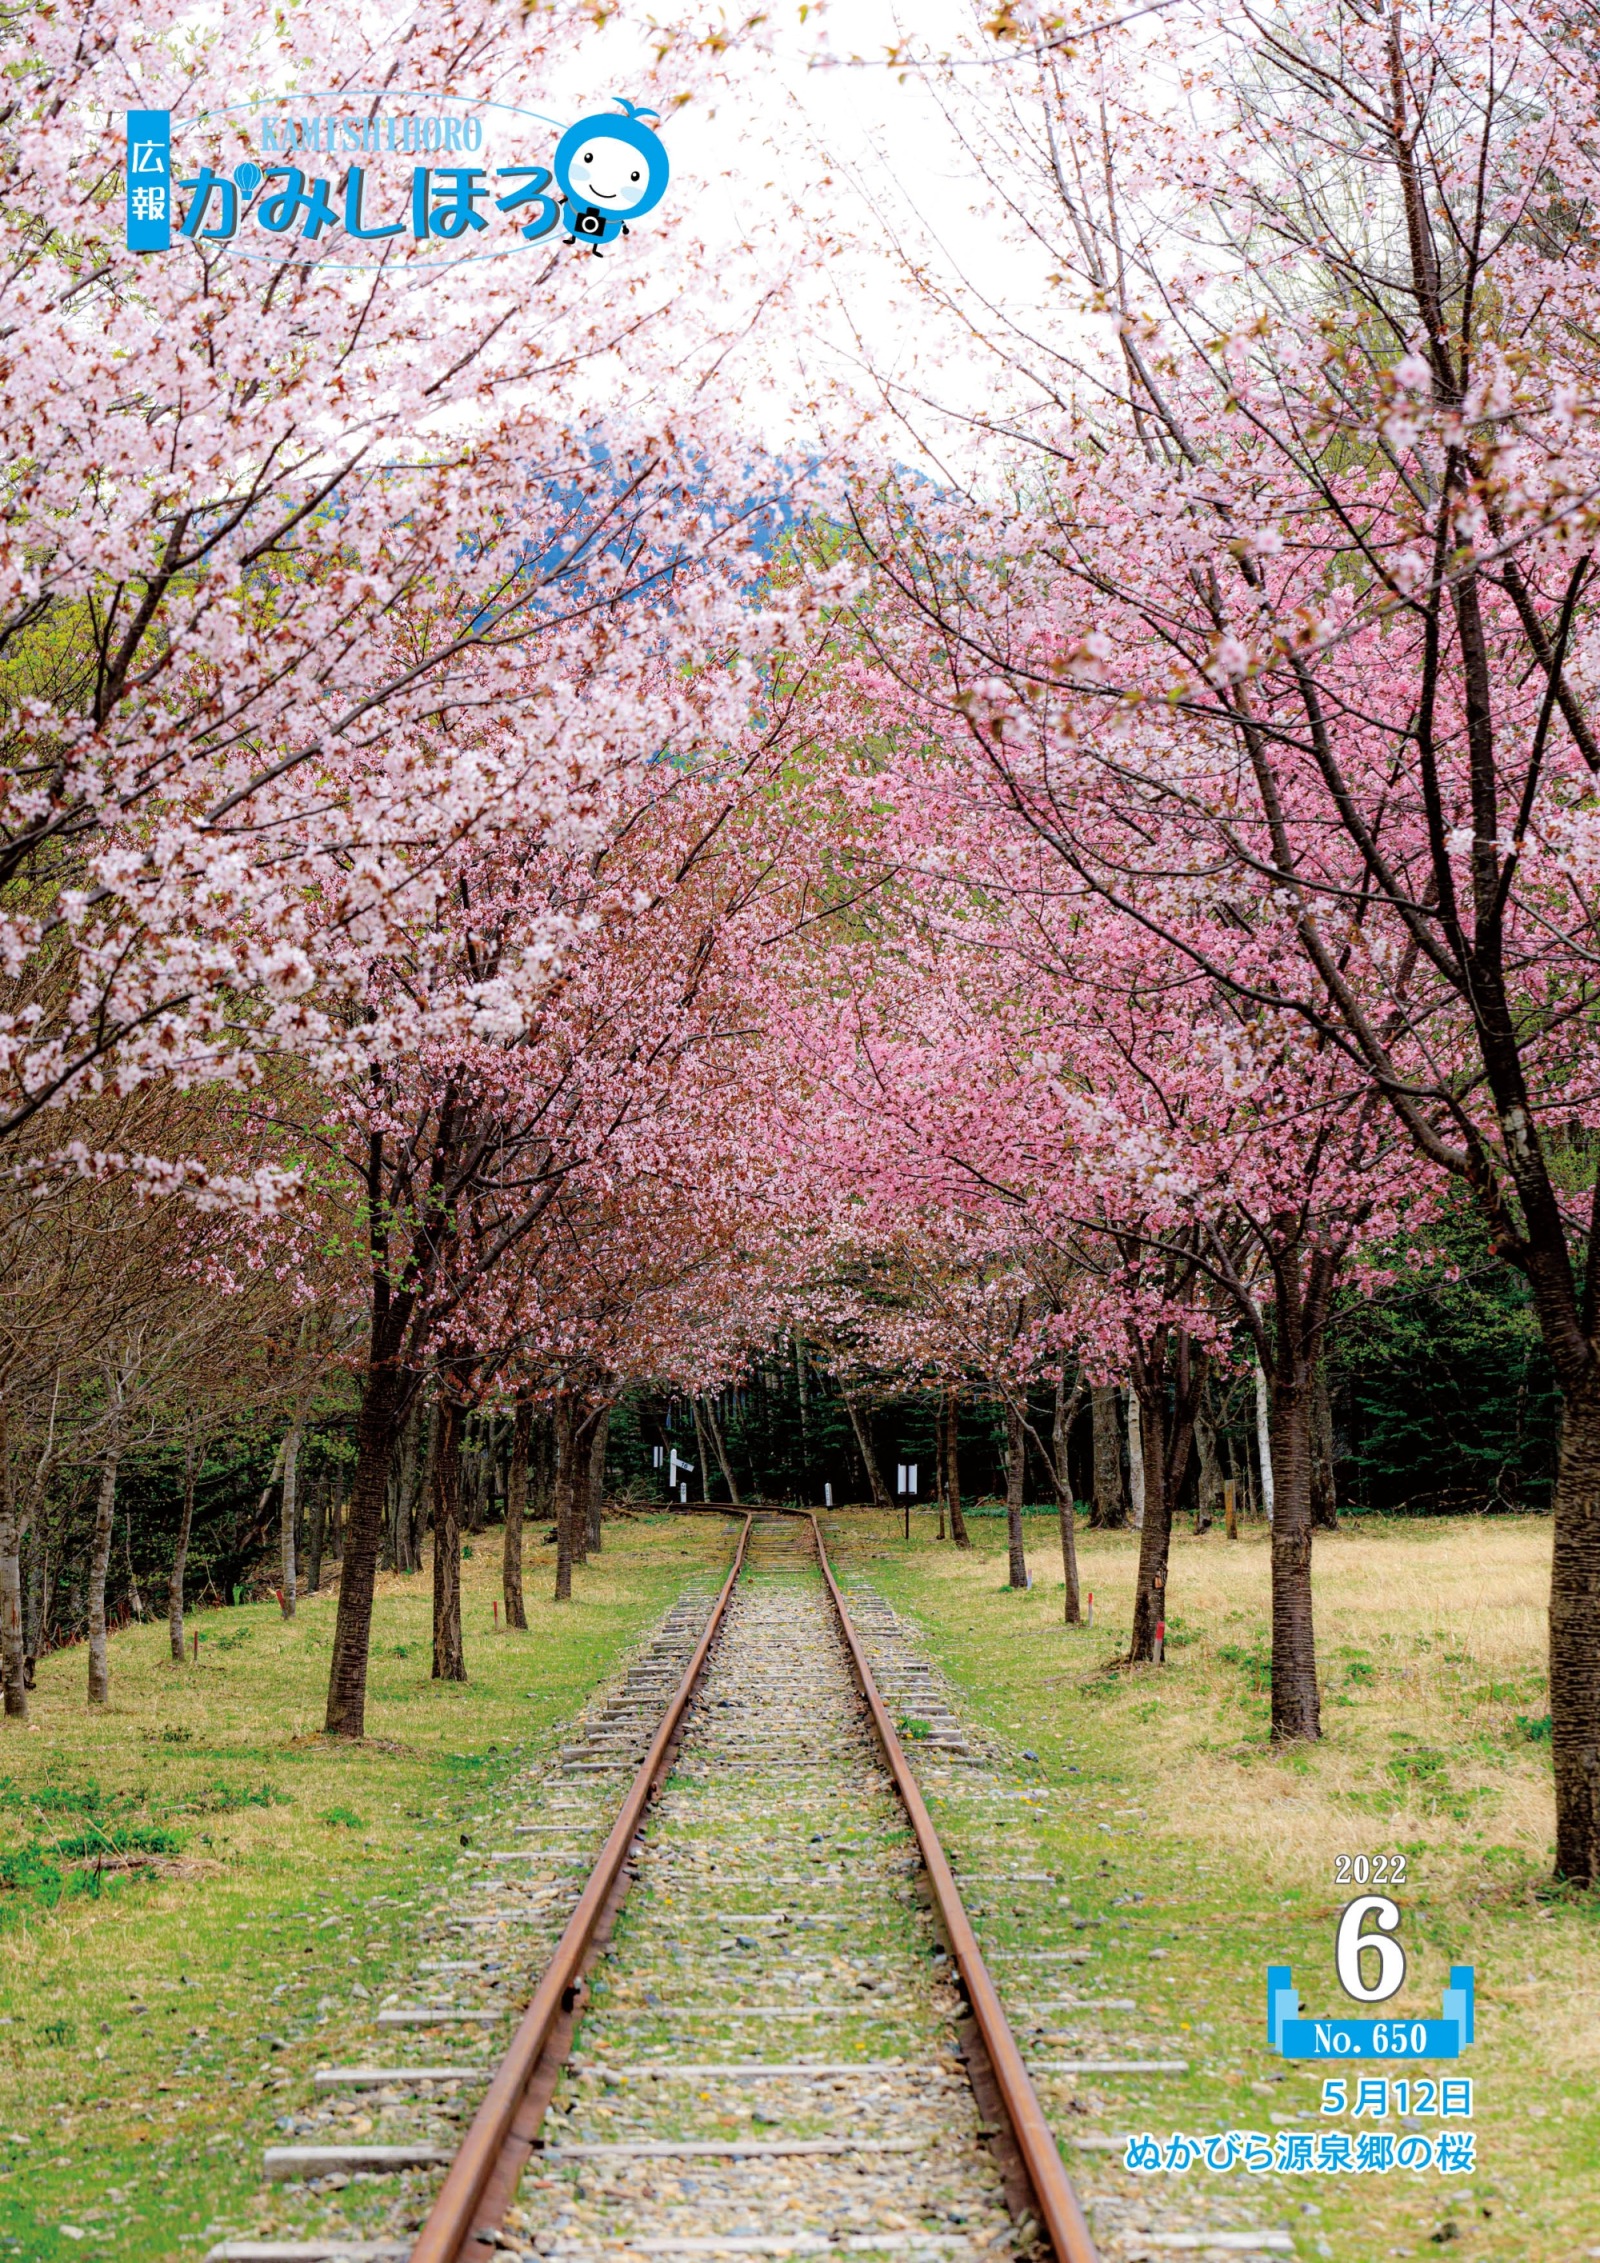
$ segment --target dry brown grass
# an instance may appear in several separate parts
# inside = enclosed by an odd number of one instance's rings
[[[1288,1960],[1314,2009],[1333,2009],[1332,1934],[1340,1907],[1358,1888],[1335,1883],[1336,1855],[1406,1850],[1410,1877],[1399,1898],[1411,1971],[1395,2012],[1436,2014],[1450,1963],[1477,1967],[1479,2034],[1463,2070],[1475,2080],[1480,2170],[1468,2189],[1437,2178],[1267,2180],[1254,2221],[1294,2222],[1300,2253],[1354,2263],[1450,2250],[1497,2263],[1571,2263],[1600,2250],[1600,1897],[1576,1901],[1550,1884],[1553,1807],[1549,1744],[1527,1734],[1548,1712],[1545,1653],[1550,1527],[1536,1518],[1356,1523],[1316,1540],[1316,1619],[1325,1736],[1315,1747],[1275,1752],[1268,1739],[1269,1565],[1265,1532],[1176,1536],[1169,1589],[1172,1643],[1166,1668],[1125,1670],[1137,1542],[1132,1534],[1079,1534],[1081,1581],[1096,1597],[1093,1630],[1065,1628],[1054,1518],[1029,1518],[1030,1594],[1007,1591],[1002,1522],[976,1520],[971,1553],[936,1547],[924,1530],[905,1551],[888,1518],[851,1517],[841,1553],[919,1620],[974,1721],[1040,1756],[1036,1775],[1069,1796],[1030,1829],[1073,1886],[1074,1905],[1101,1909],[1105,1980],[1189,2009],[1176,2023],[1205,2041],[1192,2078],[1159,2097],[1101,2098],[1096,2113],[1155,2116],[1154,2127],[1230,2127],[1259,2121],[1268,2102],[1314,2119],[1319,2076],[1274,2062],[1261,2028],[1264,1966]],[[1140,1928],[1166,1927],[1160,1984],[1141,1962]]]

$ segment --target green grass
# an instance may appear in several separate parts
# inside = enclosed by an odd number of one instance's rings
[[[198,1614],[200,1665],[172,1666],[164,1626],[133,1628],[111,1640],[112,1706],[89,1715],[82,1647],[41,1660],[32,1724],[0,1730],[0,2256],[47,2263],[98,2252],[131,2263],[199,2256],[211,2226],[248,2220],[277,2087],[304,2094],[318,2056],[319,2000],[364,1989],[374,1998],[412,1974],[405,1936],[412,1905],[425,1904],[499,1780],[541,1754],[623,1649],[663,1613],[688,1576],[722,1565],[721,1524],[662,1518],[607,1526],[605,1555],[577,1573],[571,1607],[545,1602],[552,1556],[529,1534],[529,1634],[493,1629],[500,1535],[486,1535],[463,1572],[468,1683],[432,1683],[428,1575],[380,1580],[365,1744],[341,1747],[320,1736],[335,1603],[325,1593],[286,1624],[273,1606]]]
[[[1264,2033],[1264,1968],[1288,1961],[1309,2012],[1352,2011],[1332,1971],[1336,1917],[1360,1887],[1335,1883],[1335,1855],[1405,1850],[1410,1877],[1397,1892],[1411,1971],[1390,2011],[1437,2015],[1451,1962],[1476,1966],[1479,2038],[1456,2068],[1474,2079],[1477,2176],[1264,2177],[1250,2182],[1248,2222],[1293,2227],[1301,2256],[1353,2263],[1446,2252],[1503,2263],[1568,2263],[1600,2249],[1600,1902],[1550,1888],[1552,1805],[1543,1648],[1550,1534],[1542,1519],[1388,1522],[1317,1536],[1315,1577],[1325,1736],[1321,1745],[1275,1755],[1267,1740],[1270,1681],[1269,1582],[1265,1535],[1176,1537],[1168,1601],[1187,1638],[1163,1667],[1124,1671],[1136,1536],[1080,1534],[1082,1584],[1096,1595],[1093,1629],[1065,1629],[1054,1515],[1028,1519],[1031,1594],[1002,1587],[1003,1533],[979,1523],[969,1556],[918,1531],[908,1551],[889,1516],[832,1519],[835,1550],[923,1627],[928,1651],[958,1684],[969,1723],[998,1735],[1022,1781],[1056,1791],[1005,1825],[1063,1876],[1095,1949],[1089,1993],[1134,1996],[1140,2034],[1194,2063],[1188,2079],[1079,2078],[1080,2114],[1061,2112],[1058,2127],[1204,2130],[1318,2126],[1322,2073],[1272,2057]],[[1138,2183],[1152,2208],[1199,2201],[1207,2174],[1131,2180],[1101,2156],[1065,2154],[1090,2191]],[[954,1796],[935,1815],[957,1837],[962,1809]]]

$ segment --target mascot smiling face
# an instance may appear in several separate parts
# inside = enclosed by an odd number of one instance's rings
[[[552,170],[563,198],[568,240],[586,242],[594,249],[625,232],[625,224],[656,207],[665,195],[670,175],[668,156],[656,132],[645,121],[657,115],[618,98],[621,115],[592,115],[566,130],[556,149]]]

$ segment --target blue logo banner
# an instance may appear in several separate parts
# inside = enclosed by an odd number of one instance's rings
[[[126,169],[126,248],[136,252],[164,252],[170,249],[172,210],[171,110],[156,110],[131,110],[126,113],[127,164]]]
[[[1290,1966],[1269,1966],[1267,1974],[1267,2022],[1270,2047],[1288,2058],[1319,2060],[1358,2059],[1409,2060],[1455,2058],[1474,2040],[1474,1966],[1452,1966],[1449,1986],[1444,1992],[1440,2019],[1308,2019],[1300,2015],[1298,1991],[1293,1987]]]

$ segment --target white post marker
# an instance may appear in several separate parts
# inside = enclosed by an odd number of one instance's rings
[[[831,1483],[825,1483],[824,1487],[825,1507],[830,1508],[833,1506],[833,1499]]]

